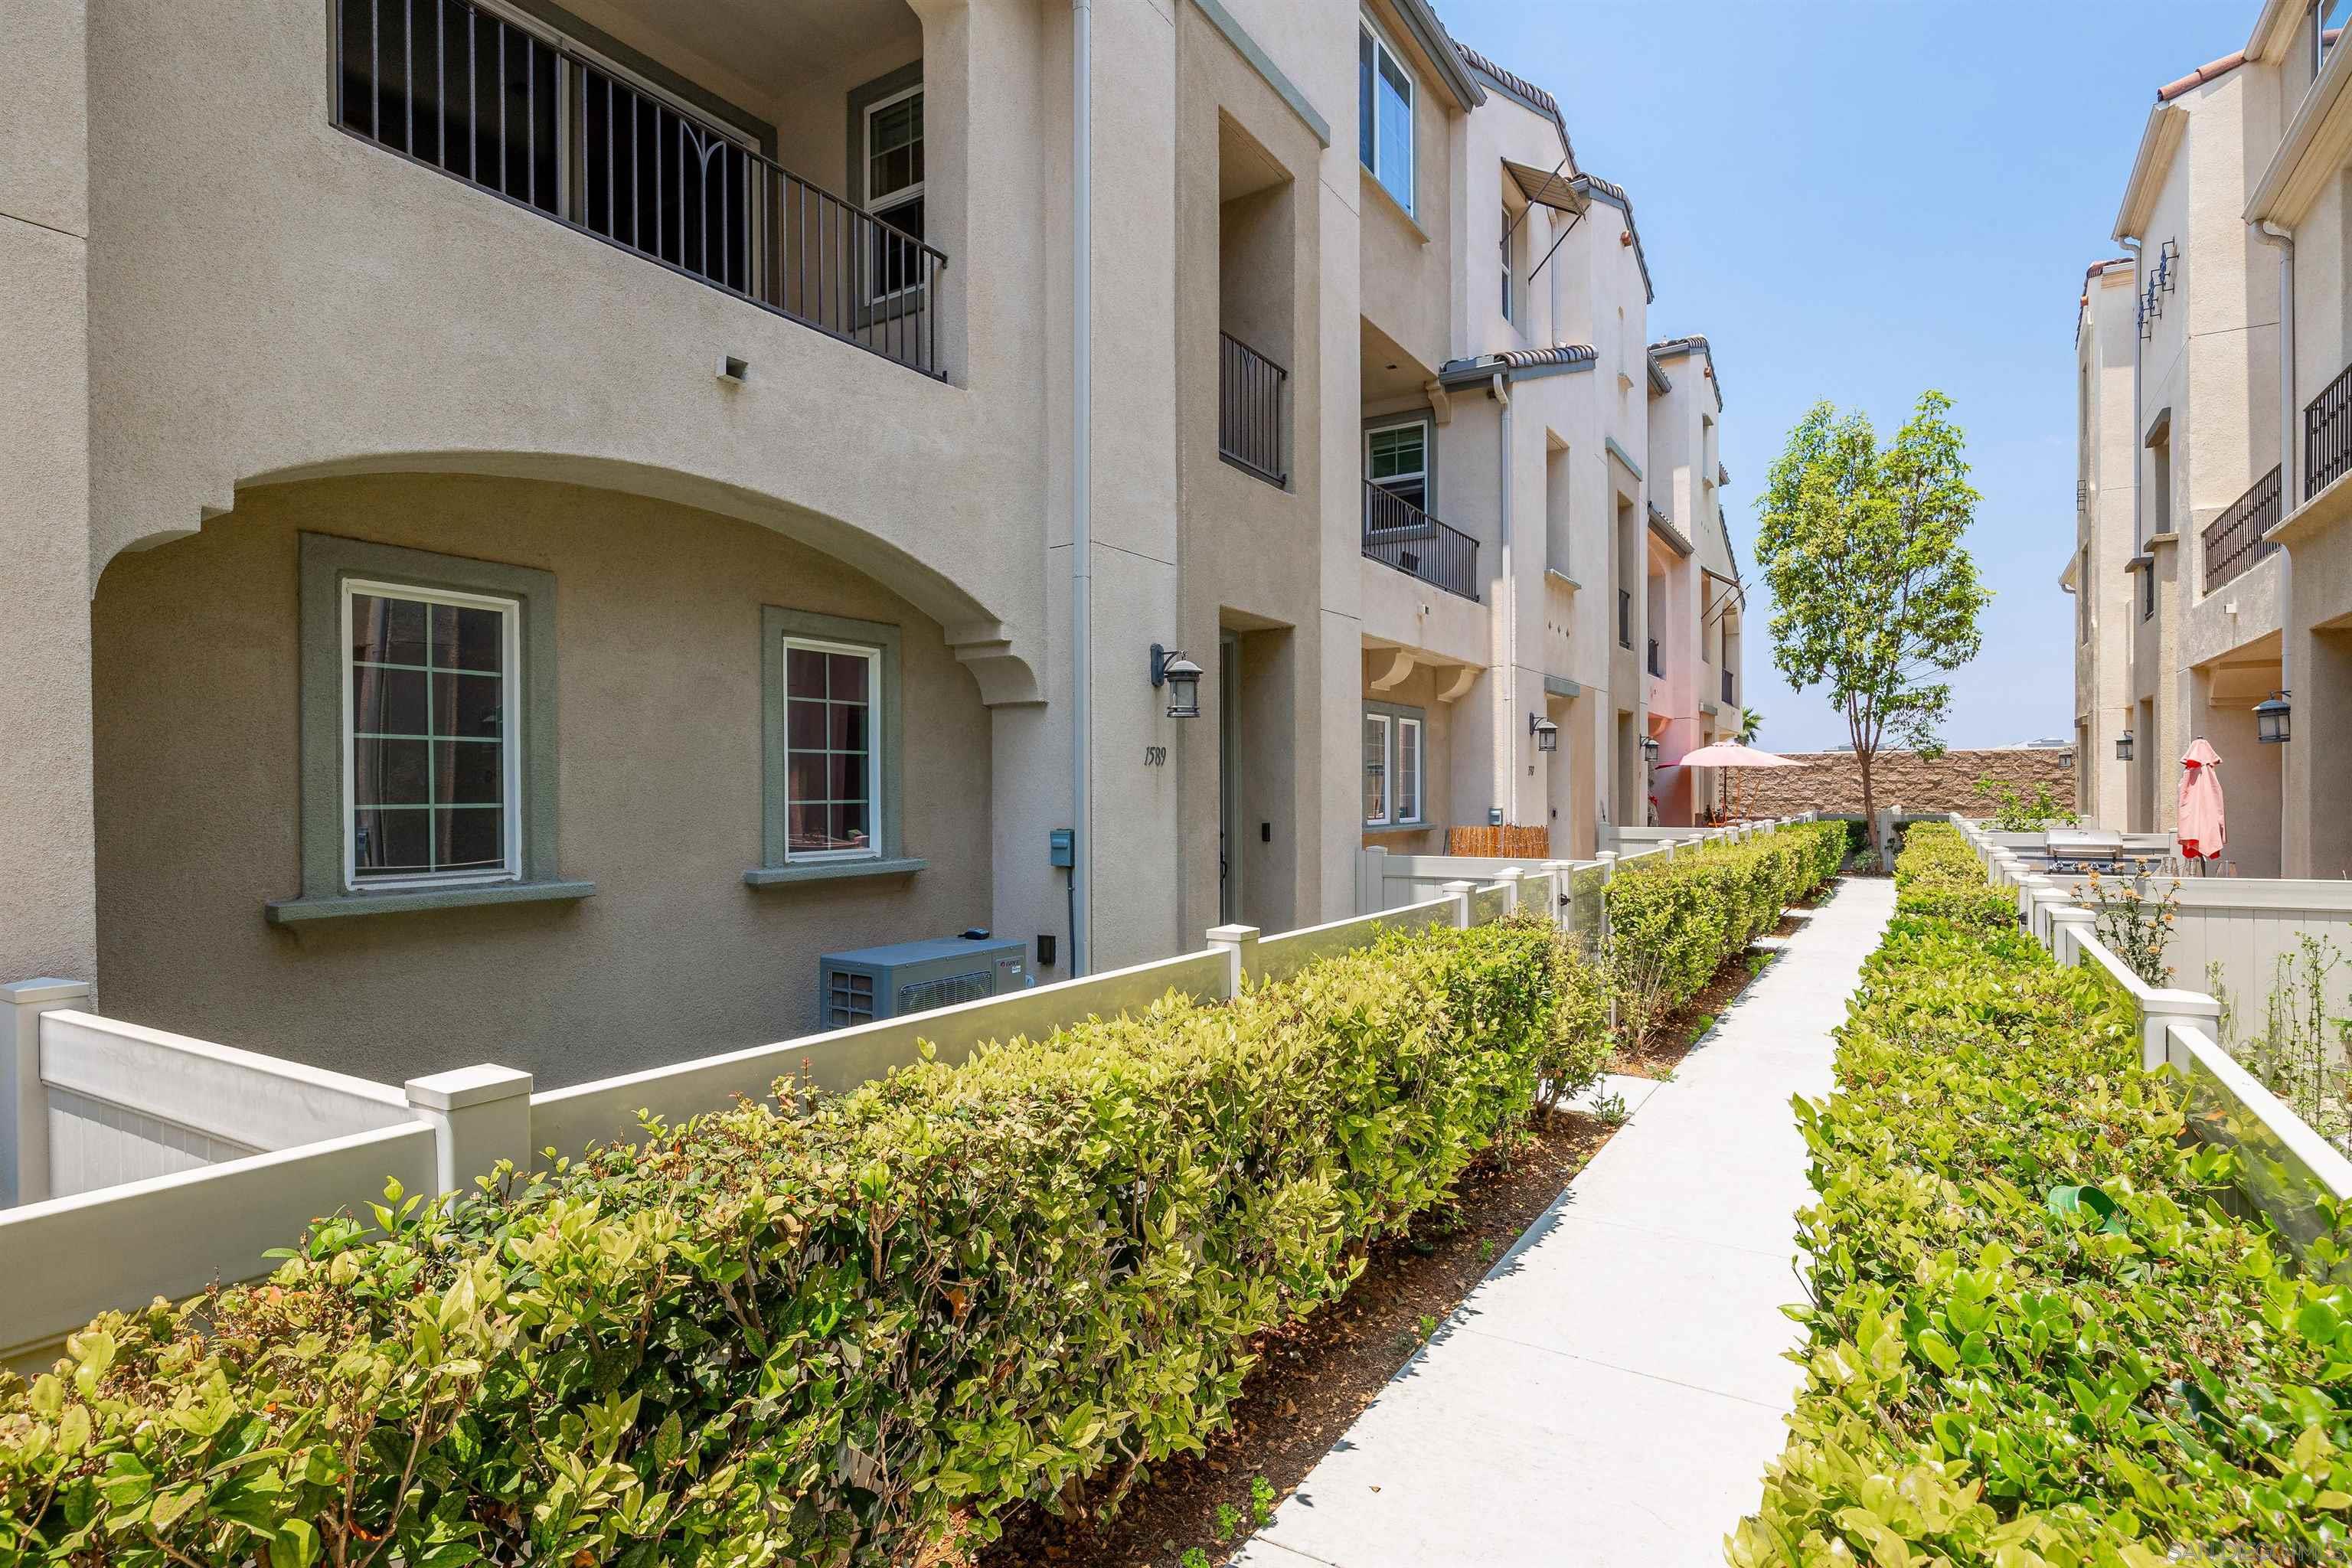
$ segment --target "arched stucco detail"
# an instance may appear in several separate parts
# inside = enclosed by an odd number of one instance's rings
[[[706,477],[650,465],[558,452],[462,451],[368,454],[283,468],[238,480],[236,491],[370,473],[443,473],[531,479],[583,486],[669,502],[754,523],[818,549],[892,589],[943,626],[959,659],[971,668],[987,707],[1043,701],[1035,661],[994,609],[977,599],[967,586],[901,549],[845,521]],[[195,530],[158,530],[92,562],[92,592],[114,555],[185,538]],[[227,513],[229,507],[205,507],[205,520]]]

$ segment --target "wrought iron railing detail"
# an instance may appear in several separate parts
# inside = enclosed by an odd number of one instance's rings
[[[1733,672],[1727,668],[1722,670],[1720,678],[1721,701],[1726,704],[1733,703],[1735,700],[1735,680]]]
[[[350,133],[660,265],[924,374],[940,376],[939,288],[947,256],[906,230],[801,178],[719,126],[620,78],[562,44],[462,0],[339,0],[335,119]]]
[[[2352,469],[2352,367],[2348,367],[2306,405],[2305,412],[2305,469],[2303,497],[2306,500],[2330,482]]]
[[[1618,621],[1617,637],[1620,647],[1630,650],[1632,647],[1631,627],[1632,594],[1630,590],[1620,589],[1618,595]]]
[[[1232,336],[1221,332],[1219,430],[1219,454],[1226,460],[1278,487],[1287,485],[1284,458],[1284,404],[1287,370]]]
[[[2263,537],[2280,521],[2282,499],[2282,470],[2275,467],[2201,531],[2203,592],[2210,595],[2277,550],[2276,542]]]
[[[1364,484],[1362,552],[1366,557],[1400,570],[1447,592],[1478,601],[1477,540],[1440,521],[1408,501],[1368,480]]]
[[[1646,658],[1646,668],[1649,674],[1654,677],[1663,677],[1661,647],[1659,640],[1654,637],[1647,639]]]

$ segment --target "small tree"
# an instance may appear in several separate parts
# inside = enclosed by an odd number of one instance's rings
[[[1740,710],[1740,728],[1737,738],[1739,744],[1752,746],[1759,736],[1764,716],[1753,709],[1742,707]]]
[[[1799,691],[1820,683],[1844,714],[1860,773],[1865,825],[1876,842],[1874,760],[1887,744],[1939,755],[1938,727],[1949,709],[1950,686],[1934,677],[1962,666],[1980,649],[1978,615],[1990,597],[1961,542],[1979,495],[1967,482],[1962,432],[1946,417],[1950,399],[1932,389],[1923,395],[1892,445],[1882,449],[1866,416],[1818,403],[1792,432],[1765,486],[1757,555],[1775,603],[1770,626],[1776,665]]]

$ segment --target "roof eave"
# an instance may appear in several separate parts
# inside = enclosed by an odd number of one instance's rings
[[[1484,101],[1486,94],[1454,47],[1451,37],[1426,0],[1391,0],[1396,10],[1430,61],[1459,109],[1467,113]]]
[[[2111,237],[2121,243],[2139,239],[2187,123],[2188,111],[2172,103],[2160,102],[2152,108],[2138,144]]]

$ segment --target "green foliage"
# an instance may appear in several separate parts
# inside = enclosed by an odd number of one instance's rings
[[[2352,1074],[2347,1074],[2347,1058],[2352,1058],[2352,1019],[2331,1013],[2329,976],[2346,962],[2332,938],[2304,932],[2295,948],[2275,955],[2273,982],[2257,1030],[2242,1038],[2237,1013],[2217,960],[2208,965],[2208,988],[2222,1005],[2217,1031],[2221,1044],[2264,1086],[2307,1124],[2340,1149],[2352,1149]]]
[[[0,1562],[454,1567],[469,1562],[837,1565],[901,1560],[949,1531],[985,1540],[1015,1503],[1099,1511],[1153,1465],[1223,1426],[1260,1336],[1338,1298],[1363,1268],[1364,1248],[1442,1197],[1483,1148],[1513,1134],[1561,1061],[1562,945],[1544,922],[1397,934],[1218,1006],[1170,999],[1147,1011],[986,1049],[957,1068],[926,1061],[839,1099],[740,1106],[441,1207],[393,1194],[372,1234],[345,1220],[314,1229],[268,1283],[99,1321],[54,1373],[0,1399]]]
[[[2041,831],[2053,825],[2073,826],[2080,821],[2077,814],[2061,805],[2047,783],[2036,783],[2032,797],[2021,796],[2011,784],[1983,773],[1974,782],[1974,792],[1992,802],[1991,829],[2000,832],[2026,833]]]
[[[1906,830],[1904,852],[1897,861],[1895,875],[1899,908],[1906,911],[1929,916],[1986,932],[2013,931],[2018,925],[2018,908],[2011,895],[1990,884],[1983,862],[1958,829],[1946,823],[1917,823]]]
[[[2173,972],[2164,956],[2176,921],[2179,880],[2176,876],[2151,895],[2153,878],[2112,879],[2093,871],[2088,876],[2097,939],[2142,981],[2154,987],[2167,986]]]
[[[1862,784],[1864,816],[1875,822],[1873,758],[1885,743],[1937,754],[1937,729],[1949,706],[1950,685],[1937,679],[1975,658],[1981,641],[1977,617],[1990,596],[1961,543],[1979,498],[1968,482],[1962,432],[1946,417],[1950,399],[1933,390],[1924,394],[1891,446],[1881,447],[1867,416],[1817,403],[1790,434],[1767,480],[1756,553],[1772,596],[1774,661],[1798,691],[1820,684],[1847,721]]]
[[[2345,1553],[2352,1491],[2352,1307],[2344,1289],[2289,1272],[2273,1236],[2222,1206],[2234,1156],[2186,1140],[2178,1084],[2138,1068],[2137,1020],[2128,1000],[2085,970],[2060,970],[2029,937],[1944,917],[1941,877],[1954,835],[1915,828],[1899,869],[1899,910],[1840,1032],[1833,1097],[1796,1104],[1819,1201],[1800,1215],[1800,1242],[1811,1256],[1811,1304],[1799,1310],[1807,1381],[1758,1510],[1726,1545],[1734,1566],[1987,1563],[2004,1568],[2148,1568],[2175,1560],[2333,1561]]]
[[[1824,884],[1842,865],[1847,833],[1842,822],[1794,825],[1742,841],[1717,840],[1665,857],[1649,857],[1623,867],[1611,878],[1605,891],[1609,937],[1603,959],[1622,1034],[1638,1048],[1675,1011],[1699,993],[1721,964],[1776,925],[1786,904]]]

